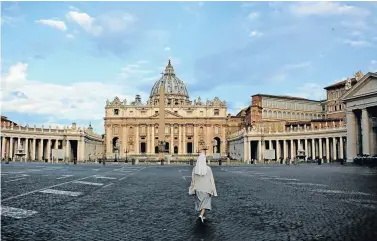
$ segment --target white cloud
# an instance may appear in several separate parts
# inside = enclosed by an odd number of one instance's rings
[[[131,81],[124,81],[122,86],[116,83],[112,84],[106,84],[102,82],[80,82],[69,84],[59,84],[47,83],[35,80],[29,80],[27,76],[28,64],[24,63],[17,63],[9,68],[9,72],[2,76],[1,97],[2,112],[14,112],[23,113],[31,115],[36,114],[46,115],[55,120],[64,119],[78,122],[86,123],[91,120],[95,120],[101,122],[104,116],[104,111],[106,99],[112,100],[116,96],[122,99],[127,98],[129,103],[136,93],[144,97],[149,95],[137,88],[139,79],[134,79]]]
[[[66,37],[70,39],[74,39],[76,37],[72,34],[67,34]]]
[[[164,48],[164,51],[170,51],[172,49],[168,46]]]
[[[241,4],[241,8],[249,8],[255,6],[255,3],[253,2],[245,2]]]
[[[283,73],[281,72],[276,74],[272,76],[271,76],[269,80],[273,82],[282,82],[286,80],[288,76],[288,74],[287,73]]]
[[[48,26],[62,31],[66,31],[67,30],[67,26],[66,25],[63,21],[50,19],[40,19],[42,20],[37,20],[36,23],[43,24]]]
[[[295,91],[291,93],[287,93],[287,95],[292,96],[300,97],[309,99],[318,100],[322,100],[326,98],[326,93],[324,89],[323,90],[323,86],[316,83],[305,83],[301,86],[297,87]]]
[[[268,79],[267,80],[267,81],[278,82],[282,82],[286,80],[289,76],[290,72],[293,70],[301,69],[310,67],[313,64],[309,61],[307,61],[305,62],[298,63],[292,64],[286,64],[282,66],[279,70]]]
[[[260,32],[256,30],[254,30],[250,32],[249,36],[252,37],[258,37],[263,36],[263,33]]]
[[[194,15],[199,16],[199,10],[204,6],[204,2],[188,2],[190,3],[185,3],[185,5],[183,7],[184,10],[189,13]]]
[[[305,68],[311,66],[311,62],[309,61],[305,62],[303,62],[295,64],[288,64],[283,66],[282,69],[283,70],[292,70],[296,69]]]
[[[352,36],[362,36],[363,34],[359,31],[353,31],[349,34]]]
[[[139,20],[134,16],[128,13],[118,12],[112,12],[98,17],[99,22],[102,27],[110,32],[121,32],[128,29],[131,26]]]
[[[364,30],[368,29],[368,23],[367,25],[366,21],[362,20],[358,19],[360,20],[347,21],[345,20],[340,22],[341,25],[347,28],[359,30]]]
[[[342,41],[344,42],[343,43],[347,44],[354,47],[368,47],[373,45],[369,42],[364,40],[352,40],[346,39]]]
[[[362,16],[369,15],[369,10],[358,7],[344,4],[337,2],[301,2],[299,3],[295,3],[290,6],[290,10],[293,14],[301,16],[310,15],[345,15]]]
[[[67,13],[66,17],[68,20],[76,22],[79,25],[86,31],[94,35],[99,35],[102,31],[102,27],[98,25],[95,24],[95,19],[87,14],[88,13],[84,13],[75,11],[71,11]]]
[[[371,60],[371,64],[373,65],[377,64],[377,60]]]
[[[256,12],[253,12],[249,13],[249,14],[247,18],[250,20],[252,20],[256,19],[260,17],[260,13]]]

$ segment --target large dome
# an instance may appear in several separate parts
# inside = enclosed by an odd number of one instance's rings
[[[158,98],[159,94],[159,90],[161,85],[162,80],[163,81],[165,89],[165,94],[166,98],[175,98],[188,100],[189,98],[188,92],[186,87],[182,80],[181,80],[175,75],[173,66],[172,66],[170,58],[168,64],[166,67],[162,77],[157,81],[156,81],[151,90],[150,95],[150,99],[153,99]]]

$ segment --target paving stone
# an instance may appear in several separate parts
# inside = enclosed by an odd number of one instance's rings
[[[198,214],[194,209],[194,198],[187,193],[190,180],[181,178],[192,171],[192,167],[182,166],[149,166],[121,180],[127,173],[120,175],[119,168],[136,171],[143,166],[110,165],[105,167],[98,165],[71,165],[47,164],[57,170],[45,169],[29,173],[25,180],[4,184],[2,175],[2,197],[4,206],[36,211],[33,215],[18,219],[1,216],[1,240],[123,240],[280,240],[351,240],[364,241],[375,240],[377,233],[377,191],[376,182],[377,174],[364,174],[372,171],[366,168],[330,165],[268,166],[259,165],[212,167],[219,196],[213,198],[213,210],[207,213],[207,223],[203,226],[197,219]],[[12,196],[48,187],[54,185],[60,185],[51,189],[83,193],[77,197],[37,192],[8,200]],[[37,170],[36,165],[26,163],[22,165],[12,164],[2,166],[2,172]],[[91,175],[113,177],[118,179],[103,179],[89,178],[84,181],[105,183],[103,186],[86,185],[70,182]],[[74,175],[69,179],[55,179],[63,175]],[[291,185],[292,180],[284,179],[295,179],[303,185]],[[320,184],[328,186],[305,185],[305,183]],[[321,193],[317,190],[330,190]]]

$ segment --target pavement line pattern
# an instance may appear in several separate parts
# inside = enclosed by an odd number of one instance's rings
[[[74,175],[64,175],[61,177],[55,179],[59,180],[57,179],[62,179],[67,178],[72,176]]]
[[[119,179],[119,180],[123,180],[128,177],[135,174],[136,173],[146,168],[147,167],[143,167],[134,172]]]
[[[113,177],[99,176],[94,176],[95,178],[102,179],[112,179],[113,180],[118,178]]]
[[[81,192],[64,191],[62,190],[48,189],[46,189],[39,192],[43,193],[56,194],[63,195],[74,196],[78,196],[82,194]]]
[[[309,191],[324,193],[341,194],[347,194],[360,195],[369,196],[373,196],[373,195],[369,193],[359,192],[346,191],[336,190],[317,189],[313,189],[315,190],[311,190]]]
[[[104,188],[110,186],[114,184],[115,183],[112,183],[105,185]]]
[[[96,183],[92,182],[80,181],[74,181],[73,183],[81,184],[88,185],[101,186],[105,184],[102,183]]]
[[[83,180],[94,176],[96,175],[91,175],[86,177],[85,177],[74,180],[69,181],[47,187],[32,191],[21,194],[14,196],[8,198],[2,199],[2,202],[10,200],[21,197],[38,192],[42,190],[50,189],[51,188],[64,185],[69,183],[73,183],[74,181],[78,181]],[[112,171],[112,170],[109,171],[105,173],[108,173]]]
[[[3,182],[10,182],[17,181],[25,179],[26,178],[20,178],[16,179],[5,181]]]
[[[289,182],[284,184],[293,185],[300,185],[315,186],[329,186],[324,184],[309,183],[301,183],[293,182]]]
[[[28,217],[37,213],[37,211],[28,210],[22,209],[6,206],[2,206],[1,209],[1,215],[4,216],[10,217],[18,219],[20,219]]]
[[[186,178],[193,178],[190,176],[182,176],[183,180],[186,180]]]

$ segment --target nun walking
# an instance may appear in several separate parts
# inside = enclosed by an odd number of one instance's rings
[[[205,154],[201,153],[197,160],[196,165],[193,169],[192,174],[192,179],[191,184],[189,188],[189,194],[195,195],[195,207],[196,211],[200,212],[199,217],[202,223],[204,223],[205,217],[205,210],[211,210],[211,200],[212,196],[217,196],[217,193],[214,179],[211,167],[208,166],[206,162],[206,158]]]

